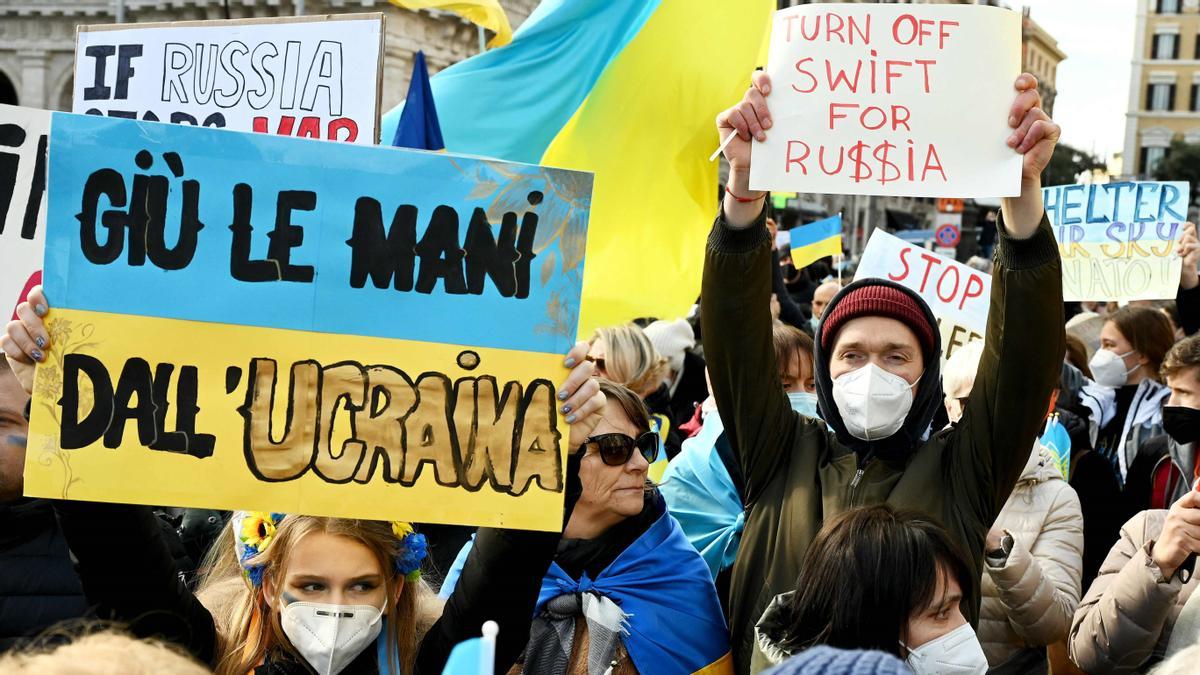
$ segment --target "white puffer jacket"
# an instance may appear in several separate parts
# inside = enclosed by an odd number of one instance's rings
[[[982,580],[982,602],[978,635],[990,664],[994,667],[1012,659],[1020,650],[1033,649],[1044,656],[1044,646],[1064,639],[1069,632],[1073,615],[1079,603],[1083,544],[1083,519],[1079,499],[1058,470],[1051,455],[1040,447],[1032,453],[1029,462],[998,518],[994,527],[1007,531],[1013,537],[1013,547],[1002,565],[996,568],[992,559],[986,558]]]

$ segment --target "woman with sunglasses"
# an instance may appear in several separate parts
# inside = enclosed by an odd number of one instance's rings
[[[608,669],[613,675],[646,674],[732,673],[727,629],[708,567],[667,512],[665,503],[656,486],[647,480],[647,469],[660,452],[658,435],[651,431],[649,414],[639,396],[623,386],[601,379],[600,388],[607,400],[598,423],[579,449],[579,477],[582,491],[564,531],[554,562],[543,580],[529,642],[519,672],[531,675],[604,673]],[[462,550],[441,591],[444,596],[453,591],[471,544]],[[603,664],[598,672],[588,664]]]

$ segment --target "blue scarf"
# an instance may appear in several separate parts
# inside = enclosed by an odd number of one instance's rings
[[[720,416],[713,412],[706,416],[702,429],[696,436],[684,442],[681,452],[669,464],[660,486],[660,490],[667,503],[670,513],[678,522],[686,537],[699,553],[708,566],[713,580],[722,570],[732,566],[736,558],[745,521],[744,509],[734,483],[714,446],[724,430]]]
[[[563,594],[591,593],[608,598],[617,604],[626,616],[627,633],[622,636],[621,641],[638,671],[650,675],[733,675],[728,631],[709,571],[676,522],[664,509],[659,518],[593,581],[585,574],[578,580],[571,578],[557,563],[553,563],[543,580],[535,614],[540,614],[547,602]],[[444,598],[452,592],[473,542],[469,542],[460,552],[440,592]]]

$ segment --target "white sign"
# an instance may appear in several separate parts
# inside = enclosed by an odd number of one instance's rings
[[[1058,241],[1062,259],[1064,300],[1069,301],[1119,301],[1173,299],[1177,294],[1182,265],[1176,244],[1187,219],[1190,191],[1187,182],[1116,182],[1104,184],[1079,184],[1043,188],[1044,207]]]
[[[0,223],[0,317],[7,321],[20,295],[29,283],[32,276],[41,269],[45,245],[47,153],[51,115],[50,111],[0,105],[0,215],[4,218]]]
[[[984,337],[991,296],[991,276],[950,259],[910,244],[878,228],[872,233],[856,271],[855,281],[865,278],[879,278],[893,281],[914,291],[924,299],[937,319],[942,338],[943,357],[948,359],[956,348]]]
[[[858,4],[817,3],[780,10],[774,14],[768,68],[773,88],[768,99],[773,124],[764,143],[755,142],[752,148],[751,189],[823,193],[972,198],[1019,195],[1022,157],[1005,144],[1013,130],[1006,124],[1016,93],[1014,84],[1021,71],[1021,14],[989,6]]]
[[[78,31],[75,66],[73,112],[325,139],[369,145],[378,143],[383,14],[353,14],[312,17],[84,26]]]

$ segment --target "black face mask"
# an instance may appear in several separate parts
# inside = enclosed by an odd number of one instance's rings
[[[1163,427],[1167,434],[1178,443],[1185,444],[1200,441],[1200,410],[1181,406],[1164,406],[1163,411]]]

